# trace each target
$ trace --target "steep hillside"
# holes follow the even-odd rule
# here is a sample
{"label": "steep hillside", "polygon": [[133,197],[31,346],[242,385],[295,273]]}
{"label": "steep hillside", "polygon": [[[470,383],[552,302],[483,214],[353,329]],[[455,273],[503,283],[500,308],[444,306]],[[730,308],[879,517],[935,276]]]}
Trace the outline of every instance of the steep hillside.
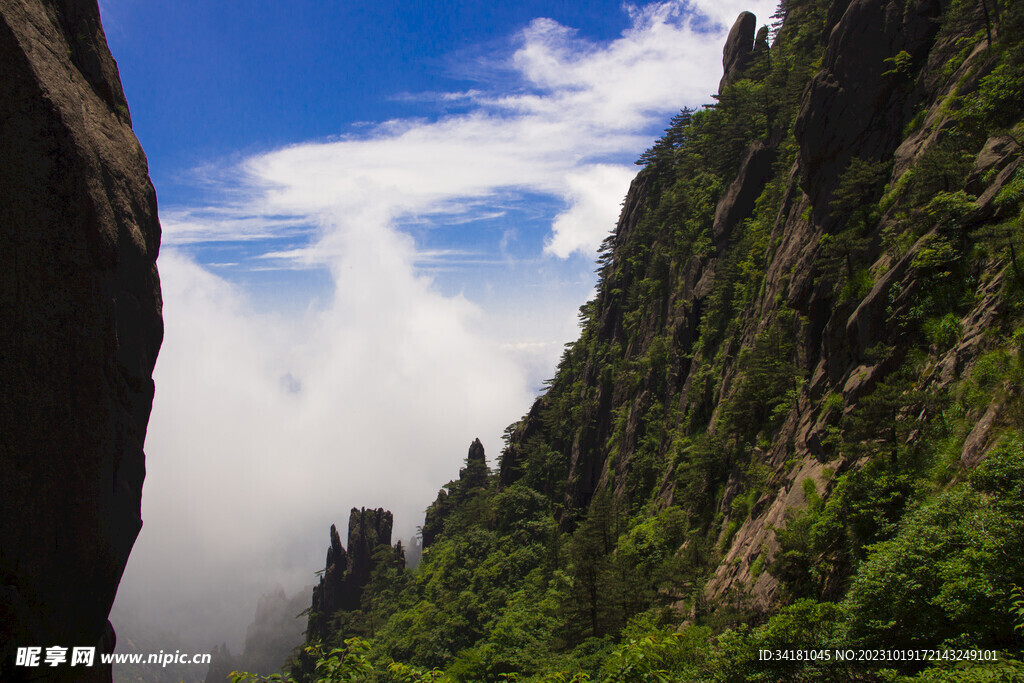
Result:
{"label": "steep hillside", "polygon": [[784,0],[770,28],[744,13],[730,32],[721,91],[714,106],[677,115],[663,138],[644,154],[617,227],[602,249],[597,297],[580,309],[581,337],[567,347],[554,379],[526,416],[508,429],[497,473],[487,473],[482,447],[472,446],[464,469],[426,513],[423,561],[407,591],[358,607],[383,628],[338,631],[335,642],[354,635],[345,660],[384,680],[670,680],[804,680],[930,676],[950,662],[759,662],[760,648],[981,648],[999,653],[1000,663],[966,663],[942,680],[974,680],[984,674],[1019,675],[1024,570],[1024,419],[1019,388],[1024,372],[1024,319],[1021,145],[1024,109],[1024,7],[987,0]]}
{"label": "steep hillside", "polygon": [[[243,651],[237,655],[232,654],[226,644],[217,645],[212,651],[212,660],[203,680],[214,682],[224,681],[232,671],[242,670],[270,675],[280,670],[283,663],[292,657],[294,649],[304,641],[305,622],[299,617],[308,610],[310,589],[288,597],[280,587],[274,591],[263,594],[258,601],[254,618],[247,628]],[[145,671],[132,672],[140,680]],[[183,672],[178,672],[175,677],[183,676]],[[189,666],[193,673],[196,667]],[[127,676],[124,680],[135,680]],[[138,651],[147,651],[139,647]],[[129,667],[118,667],[123,670]]]}
{"label": "steep hillside", "polygon": [[110,667],[97,666],[41,670],[15,666],[16,647],[95,646],[100,653],[113,651],[114,634],[107,619],[129,553],[141,526],[140,504],[145,468],[143,446],[154,390],[152,372],[162,337],[161,295],[155,262],[160,238],[155,192],[148,176],[147,161],[135,137],[115,62],[107,49],[96,0],[6,0],[0,4],[0,248],[0,679],[7,681],[23,677],[68,680],[110,679]]}

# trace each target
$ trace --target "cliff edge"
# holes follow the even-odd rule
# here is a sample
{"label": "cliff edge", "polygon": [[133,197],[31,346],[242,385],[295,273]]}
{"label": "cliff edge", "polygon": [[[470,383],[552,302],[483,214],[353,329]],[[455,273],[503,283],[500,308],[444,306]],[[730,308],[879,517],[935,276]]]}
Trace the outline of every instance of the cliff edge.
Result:
{"label": "cliff edge", "polygon": [[[14,0],[0,4],[0,209],[0,541],[0,680],[57,675],[63,680],[110,680],[110,669],[99,666],[99,652],[113,651],[114,635],[107,618],[130,551],[141,526],[141,492],[145,471],[143,445],[154,392],[152,372],[162,337],[161,298],[156,263],[160,237],[156,198],[144,153],[134,135],[116,64],[107,47],[96,0]],[[14,667],[16,647],[97,647],[96,666],[64,669]]]}

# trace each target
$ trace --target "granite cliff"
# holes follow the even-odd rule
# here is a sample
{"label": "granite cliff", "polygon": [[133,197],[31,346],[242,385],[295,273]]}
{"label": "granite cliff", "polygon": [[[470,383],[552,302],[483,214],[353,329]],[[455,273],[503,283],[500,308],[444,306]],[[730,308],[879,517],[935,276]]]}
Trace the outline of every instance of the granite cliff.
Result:
{"label": "granite cliff", "polygon": [[[610,487],[628,509],[686,507],[693,524],[711,534],[705,541],[713,568],[698,599],[687,603],[693,617],[727,602],[758,614],[770,613],[779,600],[779,532],[810,503],[828,499],[839,474],[865,466],[864,450],[838,441],[882,437],[850,426],[878,386],[915,370],[903,404],[891,409],[900,421],[919,421],[902,439],[921,437],[930,414],[919,392],[941,392],[970,373],[976,359],[1013,334],[1017,272],[1010,258],[1017,237],[1003,238],[1004,257],[992,253],[985,226],[1011,219],[1007,198],[1021,163],[1019,139],[1004,132],[1022,114],[1019,102],[1000,109],[1002,124],[980,129],[968,110],[1003,56],[983,40],[986,18],[980,6],[927,0],[857,0],[826,3],[785,3],[773,50],[814,73],[809,81],[789,83],[791,102],[742,112],[754,126],[730,161],[722,145],[724,171],[716,203],[707,207],[687,206],[670,192],[684,140],[671,138],[690,121],[690,112],[650,152],[626,199],[616,232],[606,243],[597,298],[580,312],[585,324],[580,341],[567,352],[552,388],[514,428],[501,461],[501,486],[530,478],[531,441],[551,444],[564,455],[564,477],[552,491],[563,497],[564,519],[590,505],[598,491]],[[719,110],[738,105],[739,91],[772,87],[772,54],[754,46],[754,17],[744,12],[735,23],[725,46]],[[995,442],[991,425],[1006,408],[1000,404],[973,409],[961,461],[968,468]],[[979,245],[971,264],[945,262],[939,278],[929,259],[954,226],[962,245]],[[956,336],[937,345],[928,318],[942,311]],[[821,576],[821,594],[836,595],[850,568],[836,566],[834,576]],[[676,221],[707,221],[681,250]],[[942,291],[947,276],[974,290],[961,301]],[[954,209],[928,203],[936,194],[964,201]],[[957,161],[940,159],[954,147]],[[694,552],[692,537],[680,552]],[[1020,227],[1001,227],[1016,236]]]}
{"label": "granite cliff", "polygon": [[[423,561],[415,574],[363,587],[362,604],[374,613],[373,625],[343,617],[307,637],[332,645],[362,636],[345,656],[370,671],[376,662],[417,681],[444,671],[444,680],[963,680],[1024,678],[1024,656],[1017,633],[1024,627],[1024,382],[1024,170],[1024,6],[986,0],[783,0],[770,27],[743,12],[730,30],[723,52],[723,77],[713,105],[681,111],[641,159],[614,231],[600,248],[596,296],[580,309],[580,337],[567,346],[554,377],[526,415],[507,429],[496,473],[488,470],[482,443],[472,443],[464,466],[425,513]],[[921,662],[849,663],[833,659],[765,662],[756,653],[810,648],[984,648],[1003,653],[999,662]]]}
{"label": "granite cliff", "polygon": [[[743,12],[730,30],[723,52],[723,77],[713,106],[679,112],[659,140],[643,154],[616,227],[599,251],[597,296],[580,309],[581,336],[566,348],[554,378],[526,415],[508,428],[495,474],[475,441],[458,479],[448,483],[425,514],[423,562],[400,598],[376,595],[383,629],[340,628],[328,637],[369,636],[376,656],[422,667],[440,667],[454,680],[590,676],[594,680],[659,680],[871,680],[875,670],[836,662],[762,663],[749,653],[829,643],[837,647],[982,647],[1007,652],[1006,662],[959,673],[951,681],[1023,674],[1017,632],[1024,615],[1011,609],[1024,583],[1024,404],[1024,307],[1021,144],[1024,134],[1024,14],[1019,3],[960,0],[783,0],[770,27]],[[892,676],[928,676],[919,662],[896,665]]]}
{"label": "granite cliff", "polygon": [[107,48],[96,1],[14,0],[0,4],[0,271],[0,565],[0,678],[13,681],[28,673],[65,679],[110,679],[109,669],[45,672],[13,668],[16,646],[96,646],[99,652],[112,652],[115,637],[107,619],[124,566],[141,525],[140,506],[145,467],[143,445],[154,392],[152,372],[162,337],[161,298],[156,262],[160,238],[156,199],[144,154],[135,137],[115,62]]}
{"label": "granite cliff", "polygon": [[387,565],[403,572],[405,565],[404,554],[400,540],[393,548],[391,542],[393,519],[391,512],[379,508],[374,510],[352,508],[349,519],[347,551],[342,545],[334,524],[330,531],[331,544],[328,549],[325,568],[318,585],[314,587],[307,629],[307,639],[326,641],[333,632],[332,622],[339,611],[351,613],[362,609],[364,588],[369,584],[374,570]]}

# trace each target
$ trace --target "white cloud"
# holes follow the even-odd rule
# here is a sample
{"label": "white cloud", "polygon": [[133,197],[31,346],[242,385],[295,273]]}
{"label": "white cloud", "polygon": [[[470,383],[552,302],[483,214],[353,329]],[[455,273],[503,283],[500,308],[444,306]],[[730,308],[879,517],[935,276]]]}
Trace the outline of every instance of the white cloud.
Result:
{"label": "white cloud", "polygon": [[552,234],[545,246],[545,252],[565,259],[571,254],[578,251],[588,255],[594,255],[597,247],[617,221],[620,206],[613,198],[624,197],[635,174],[635,169],[608,165],[594,165],[569,174],[566,179],[571,204],[568,210],[558,215],[552,226]]}
{"label": "white cloud", "polygon": [[[509,63],[519,80],[511,92],[468,91],[439,95],[473,104],[472,111],[435,120],[390,120],[350,138],[298,144],[252,157],[224,173],[242,185],[232,193],[243,198],[238,205],[173,214],[168,230],[172,243],[218,239],[253,239],[281,229],[301,229],[304,220],[328,223],[328,233],[336,231],[334,216],[373,209],[387,225],[406,216],[486,210],[487,202],[509,189],[550,194],[574,206],[599,183],[608,188],[626,176],[621,168],[611,172],[607,162],[637,155],[650,144],[650,131],[682,106],[697,106],[709,100],[721,75],[722,36],[737,14],[740,3],[714,3],[704,0],[692,3],[672,1],[628,8],[633,22],[620,38],[603,45],[580,39],[574,31],[549,19],[536,19],[521,32]],[[564,258],[574,251],[589,256],[615,221],[617,210],[598,211],[591,204],[585,214],[603,224],[585,229],[577,224],[572,239],[554,234],[549,252]],[[741,3],[766,15],[775,5],[759,0]],[[304,251],[296,255],[304,263],[318,263]],[[606,203],[617,208],[621,196],[609,195]],[[327,248],[328,239],[315,244],[314,249]],[[709,22],[720,30],[708,31]]]}
{"label": "white cloud", "polygon": [[[493,458],[499,446],[494,437],[529,406],[532,391],[511,356],[478,332],[481,310],[463,297],[444,297],[432,289],[430,281],[414,274],[412,240],[382,228],[347,232],[343,252],[334,265],[339,295],[327,309],[288,316],[258,314],[245,294],[172,249],[161,255],[167,335],[155,375],[158,391],[147,442],[148,474],[143,505],[144,526],[118,599],[161,624],[187,625],[196,638],[223,639],[224,622],[208,625],[203,612],[214,603],[218,620],[233,620],[236,637],[251,616],[242,606],[275,580],[295,588],[309,582],[320,562],[328,524],[335,522],[344,530],[350,506],[387,507],[395,513],[397,530],[408,535],[439,487],[454,475],[472,437],[484,436]],[[287,558],[281,551],[298,545],[301,556]]]}
{"label": "white cloud", "polygon": [[[521,79],[507,92],[467,91],[451,95],[472,110],[433,121],[402,119],[362,128],[358,136],[295,145],[249,158],[210,180],[228,185],[224,204],[164,209],[165,248],[160,259],[167,333],[156,371],[157,392],[147,441],[148,473],[143,504],[145,524],[120,589],[119,606],[194,637],[201,648],[226,639],[237,645],[259,590],[280,581],[294,591],[321,568],[328,524],[344,526],[351,506],[384,506],[395,512],[398,530],[411,532],[439,487],[454,476],[472,438],[481,436],[494,463],[502,429],[527,411],[538,378],[551,375],[562,346],[575,331],[576,309],[592,286],[590,263],[581,264],[585,279],[523,290],[516,281],[541,274],[549,257],[590,256],[612,227],[634,167],[621,164],[650,145],[650,130],[683,106],[705,102],[719,80],[722,36],[735,14],[723,20],[721,4],[668,2],[630,11],[633,24],[617,41],[593,44],[549,20],[539,19],[522,31],[509,64]],[[233,272],[283,264],[328,270],[333,294],[328,304],[270,315],[243,290],[201,267],[175,246],[201,250],[212,241],[253,244],[268,237],[291,239],[246,258],[232,253]],[[536,266],[513,262],[505,251],[520,233],[506,227],[492,255],[454,243],[421,247],[400,227],[410,220],[436,219],[440,230],[476,217],[496,217],[516,193],[542,193],[564,202]],[[488,284],[446,297],[426,274],[423,267],[476,258],[498,260],[508,269],[502,292]],[[693,8],[725,26],[707,33],[692,21]],[[763,15],[772,7],[759,0]]]}
{"label": "white cloud", "polygon": [[307,235],[313,231],[304,217],[253,214],[246,208],[202,207],[189,209],[170,209],[161,211],[162,245],[173,246],[214,242],[249,242],[289,236],[295,237]]}

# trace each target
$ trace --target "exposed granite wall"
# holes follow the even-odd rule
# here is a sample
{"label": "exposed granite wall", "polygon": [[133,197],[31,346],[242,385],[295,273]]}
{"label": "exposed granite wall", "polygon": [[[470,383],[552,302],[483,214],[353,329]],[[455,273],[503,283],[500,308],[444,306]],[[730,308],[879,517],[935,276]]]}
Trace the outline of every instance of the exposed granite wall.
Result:
{"label": "exposed granite wall", "polygon": [[[156,265],[160,236],[155,195],[144,154],[135,137],[115,62],[107,48],[96,0],[5,0],[0,6],[0,419],[0,680],[12,680],[34,670],[11,668],[16,646],[95,646],[111,651],[115,637],[106,619],[130,551],[141,526],[141,491],[145,470],[143,446],[154,390],[151,375],[162,337],[161,298]],[[66,680],[109,679],[110,671],[99,668],[37,673]]]}

